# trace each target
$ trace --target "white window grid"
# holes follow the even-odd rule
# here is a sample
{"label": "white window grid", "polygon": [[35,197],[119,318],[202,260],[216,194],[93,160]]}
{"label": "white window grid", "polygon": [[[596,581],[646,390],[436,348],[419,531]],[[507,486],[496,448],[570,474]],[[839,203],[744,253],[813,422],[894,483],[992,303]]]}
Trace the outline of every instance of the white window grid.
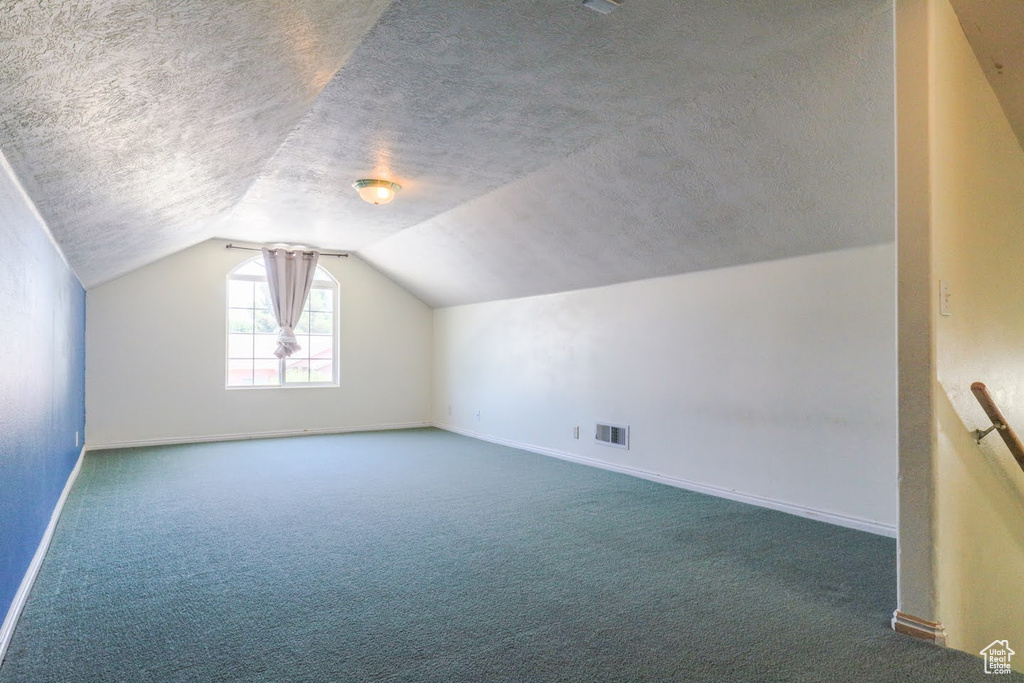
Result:
{"label": "white window grid", "polygon": [[[340,326],[339,315],[339,291],[337,283],[321,266],[317,266],[311,288],[311,293],[306,303],[304,314],[309,314],[313,290],[326,290],[331,292],[332,310],[332,331],[330,335],[322,333],[314,334],[310,332],[309,336],[332,337],[332,377],[330,381],[313,382],[309,381],[288,381],[286,368],[288,361],[295,358],[275,359],[255,358],[255,352],[249,358],[232,358],[230,350],[231,320],[231,311],[251,311],[253,316],[252,333],[254,345],[256,341],[256,330],[255,317],[258,309],[254,300],[252,308],[230,307],[230,298],[227,299],[225,332],[225,384],[228,389],[266,389],[320,387],[334,387],[339,386],[338,342]],[[278,384],[230,384],[231,361],[244,360],[254,362],[275,360],[278,364]],[[259,256],[239,264],[228,276],[227,280],[229,288],[231,282],[242,281],[256,283],[267,283],[265,275],[242,274],[238,272],[250,263],[259,262]],[[264,334],[277,334],[278,329],[275,322],[273,331]]]}

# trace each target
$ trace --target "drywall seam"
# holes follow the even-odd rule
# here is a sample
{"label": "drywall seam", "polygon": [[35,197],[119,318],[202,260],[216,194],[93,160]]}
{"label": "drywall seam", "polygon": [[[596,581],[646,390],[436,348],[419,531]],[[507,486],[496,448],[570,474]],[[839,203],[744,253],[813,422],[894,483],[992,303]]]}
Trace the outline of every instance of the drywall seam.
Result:
{"label": "drywall seam", "polygon": [[56,526],[73,485],[80,471],[87,448],[83,446],[74,467],[69,475],[62,492],[56,504],[38,547],[9,608],[3,623],[0,627],[0,664],[2,664],[20,616],[39,572],[51,542]]}
{"label": "drywall seam", "polygon": [[192,436],[96,443],[86,443],[90,451],[140,447],[230,441],[248,440],[297,436],[347,433],[421,428],[432,426],[431,422],[410,422],[404,423],[368,425],[340,428],[325,428],[271,431],[247,433]]}
{"label": "drywall seam", "polygon": [[490,436],[453,426],[435,422],[434,427],[485,441],[620,473],[680,488],[783,512],[806,518],[893,538],[897,536],[896,525],[830,512],[729,489],[722,488],[647,470],[604,461],[557,450]]}

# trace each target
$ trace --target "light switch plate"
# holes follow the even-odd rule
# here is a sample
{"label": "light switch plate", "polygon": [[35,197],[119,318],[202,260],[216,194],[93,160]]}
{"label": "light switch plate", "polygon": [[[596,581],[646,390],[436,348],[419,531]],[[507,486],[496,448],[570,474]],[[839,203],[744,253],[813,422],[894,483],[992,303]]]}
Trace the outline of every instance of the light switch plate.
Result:
{"label": "light switch plate", "polygon": [[950,301],[951,301],[951,289],[948,281],[940,280],[939,284],[940,306],[939,313],[943,316],[952,316]]}

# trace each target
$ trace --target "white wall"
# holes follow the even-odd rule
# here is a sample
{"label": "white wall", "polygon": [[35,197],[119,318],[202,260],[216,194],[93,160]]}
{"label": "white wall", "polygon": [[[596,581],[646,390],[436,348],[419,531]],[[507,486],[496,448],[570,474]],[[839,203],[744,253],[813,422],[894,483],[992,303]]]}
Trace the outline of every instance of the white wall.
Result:
{"label": "white wall", "polygon": [[332,388],[225,389],[225,315],[226,275],[240,262],[253,256],[252,252],[225,249],[222,241],[207,241],[87,292],[86,371],[87,442],[90,446],[308,430],[336,430],[421,423],[430,420],[432,309],[357,258],[322,258],[320,262],[340,283],[340,387]]}
{"label": "white wall", "polygon": [[[947,0],[933,1],[930,27],[931,123],[932,307],[938,307],[938,280],[951,284],[953,316],[935,315],[935,366],[932,378],[935,393],[937,574],[939,616],[948,631],[947,644],[976,654],[994,640],[1008,638],[1019,653],[1024,639],[1024,474],[996,434],[990,435],[979,448],[968,435],[970,430],[990,425],[969,388],[973,380],[986,383],[1011,425],[1024,435],[1024,154]],[[1015,667],[1024,671],[1024,655],[1014,658]]]}
{"label": "white wall", "polygon": [[[435,310],[434,373],[434,420],[458,430],[761,497],[834,516],[832,520],[891,533],[896,521],[895,249],[891,244],[558,294]],[[627,451],[594,444],[592,431],[596,419],[631,425],[631,448]],[[572,439],[573,426],[581,425],[581,439]]]}

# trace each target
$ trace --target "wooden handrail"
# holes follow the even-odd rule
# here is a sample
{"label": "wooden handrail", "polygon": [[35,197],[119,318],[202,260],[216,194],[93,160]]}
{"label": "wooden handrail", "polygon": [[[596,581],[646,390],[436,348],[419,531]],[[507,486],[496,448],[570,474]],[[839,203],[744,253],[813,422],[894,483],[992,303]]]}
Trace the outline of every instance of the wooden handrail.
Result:
{"label": "wooden handrail", "polygon": [[971,385],[971,389],[988,417],[992,422],[992,427],[986,430],[977,430],[974,434],[977,442],[980,443],[982,438],[994,429],[998,432],[1019,465],[1024,471],[1024,446],[1006,420],[989,393],[985,384],[981,382],[975,382]]}

